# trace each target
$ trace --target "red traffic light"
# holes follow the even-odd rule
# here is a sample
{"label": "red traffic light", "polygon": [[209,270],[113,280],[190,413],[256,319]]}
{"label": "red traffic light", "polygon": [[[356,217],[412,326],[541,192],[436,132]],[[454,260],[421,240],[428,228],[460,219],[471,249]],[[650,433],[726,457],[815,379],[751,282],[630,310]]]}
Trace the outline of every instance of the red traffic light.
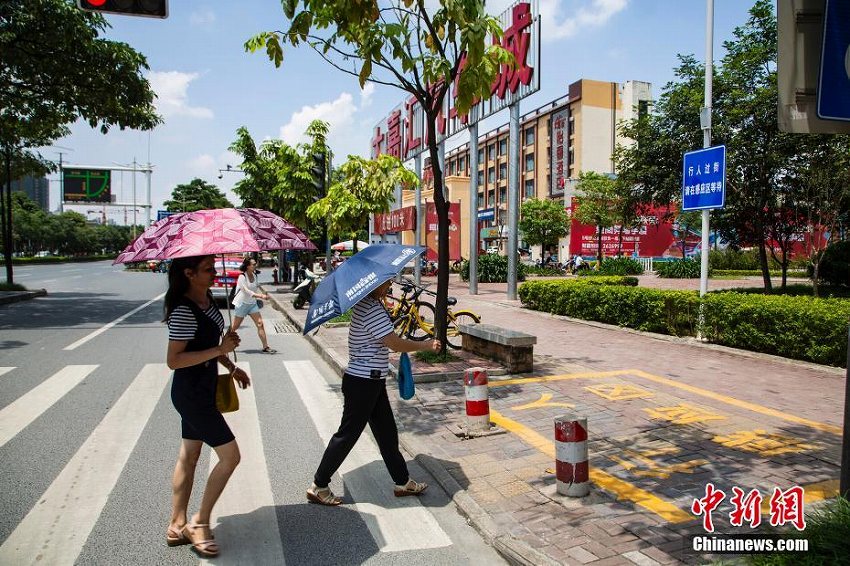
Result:
{"label": "red traffic light", "polygon": [[133,16],[138,16],[164,18],[168,16],[168,4],[167,0],[77,0],[78,6],[81,10],[105,13],[110,13]]}

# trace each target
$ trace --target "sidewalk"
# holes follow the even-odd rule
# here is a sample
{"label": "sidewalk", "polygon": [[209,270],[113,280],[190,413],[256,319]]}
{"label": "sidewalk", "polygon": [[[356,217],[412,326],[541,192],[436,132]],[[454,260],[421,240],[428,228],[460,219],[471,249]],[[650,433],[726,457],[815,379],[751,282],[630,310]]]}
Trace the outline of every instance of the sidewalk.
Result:
{"label": "sidewalk", "polygon": [[[393,400],[405,449],[429,469],[485,538],[513,562],[528,564],[656,564],[705,562],[709,556],[684,553],[687,534],[704,534],[701,518],[690,513],[692,501],[703,497],[709,481],[728,495],[712,515],[717,533],[752,534],[751,528],[730,526],[732,486],[759,490],[764,498],[762,532],[770,513],[768,503],[775,487],[785,490],[798,485],[806,487],[806,507],[838,491],[844,388],[843,370],[643,333],[531,311],[505,297],[506,284],[479,284],[479,295],[470,297],[467,285],[452,276],[449,294],[458,298],[458,306],[480,313],[483,322],[536,335],[534,373],[491,378],[490,393],[491,420],[509,433],[466,441],[456,437],[451,427],[464,421],[464,389],[459,379],[427,384],[417,377],[416,396],[410,401]],[[588,497],[573,500],[555,493],[553,419],[566,413],[587,418],[592,489]],[[347,328],[321,329],[309,339],[333,366],[343,368],[347,357]],[[274,302],[297,324],[302,324],[307,310],[294,311],[288,295],[265,285]],[[463,359],[469,368],[479,360]]]}
{"label": "sidewalk", "polygon": [[39,289],[41,290],[21,291],[0,291],[0,305],[29,300],[39,297],[48,295],[46,289]]}

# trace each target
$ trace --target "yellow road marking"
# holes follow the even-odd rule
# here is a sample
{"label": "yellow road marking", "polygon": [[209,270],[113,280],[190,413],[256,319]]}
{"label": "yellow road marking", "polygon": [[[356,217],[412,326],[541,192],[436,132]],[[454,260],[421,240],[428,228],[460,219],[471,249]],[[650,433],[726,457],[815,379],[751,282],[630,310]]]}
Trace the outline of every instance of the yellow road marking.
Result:
{"label": "yellow road marking", "polygon": [[[804,504],[810,504],[817,501],[838,497],[839,495],[840,484],[839,480],[827,480],[802,486],[805,491],[803,499]],[[761,507],[763,514],[770,515],[770,498],[774,492],[770,491],[765,494]]]}
{"label": "yellow road marking", "polygon": [[[590,467],[590,480],[600,487],[613,493],[620,499],[628,500],[658,515],[669,522],[678,523],[690,521],[696,519],[693,515],[658,497],[647,491],[633,485],[601,470]],[[554,443],[535,431],[520,423],[503,416],[491,408],[490,413],[490,418],[493,423],[515,434],[527,443],[555,460],[555,448]]]}
{"label": "yellow road marking", "polygon": [[518,411],[536,408],[547,407],[551,406],[551,407],[574,408],[573,404],[558,402],[550,402],[553,396],[551,393],[541,394],[540,399],[523,405],[516,406],[511,408],[514,411]]}
{"label": "yellow road marking", "polygon": [[524,378],[490,382],[490,387],[521,384],[578,379],[590,379],[608,377],[632,375],[676,388],[747,410],[813,428],[825,432],[840,436],[842,435],[841,427],[807,419],[717,393],[635,369],[603,372],[588,372],[531,378]]}

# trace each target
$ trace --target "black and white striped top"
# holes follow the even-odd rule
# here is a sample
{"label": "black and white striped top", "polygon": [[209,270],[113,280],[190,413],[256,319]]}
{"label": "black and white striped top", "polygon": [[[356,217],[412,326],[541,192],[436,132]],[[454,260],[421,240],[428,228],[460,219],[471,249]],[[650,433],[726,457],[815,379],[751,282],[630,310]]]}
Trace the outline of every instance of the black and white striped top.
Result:
{"label": "black and white striped top", "polygon": [[[184,304],[180,304],[172,312],[168,320],[169,336],[169,340],[180,341],[188,341],[194,339],[197,329],[197,322],[191,308]],[[218,326],[222,333],[224,330],[224,321],[221,313],[212,300],[208,309],[203,313],[208,317]]]}
{"label": "black and white striped top", "polygon": [[389,315],[381,302],[367,295],[353,307],[348,339],[349,353],[349,363],[345,372],[353,376],[369,378],[372,370],[378,370],[384,379],[388,374],[389,360],[388,356],[389,352],[388,348],[382,344],[382,339],[394,331]]}

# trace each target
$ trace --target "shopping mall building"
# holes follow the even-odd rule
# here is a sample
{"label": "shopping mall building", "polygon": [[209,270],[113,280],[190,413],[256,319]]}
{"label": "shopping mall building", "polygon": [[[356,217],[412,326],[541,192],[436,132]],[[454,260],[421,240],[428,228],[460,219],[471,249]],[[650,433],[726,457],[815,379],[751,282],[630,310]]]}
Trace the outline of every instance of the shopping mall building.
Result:
{"label": "shopping mall building", "polygon": [[[639,81],[620,83],[581,79],[569,85],[567,94],[520,116],[520,166],[519,203],[531,198],[557,200],[570,208],[579,174],[583,171],[616,174],[612,154],[617,146],[634,142],[619,135],[618,124],[648,111],[651,98],[651,83]],[[507,248],[506,234],[508,224],[509,124],[504,125],[478,136],[478,200],[477,205],[478,249],[505,253]],[[459,228],[450,231],[454,249],[467,259],[470,252],[470,208],[468,204],[470,175],[469,143],[446,152],[444,172],[448,198],[459,220]],[[423,242],[434,245],[436,226],[427,213],[428,204],[433,202],[429,159],[424,159],[422,199],[425,216]],[[372,241],[381,241],[381,233],[389,234],[387,218],[377,215],[372,227]],[[395,214],[415,208],[414,191],[404,191],[400,206],[395,207]],[[568,236],[548,250],[565,259],[572,251]],[[414,243],[414,231],[402,229],[395,231],[407,245]],[[544,250],[537,246],[530,248],[533,260],[541,257]],[[528,249],[520,235],[519,248]]]}

